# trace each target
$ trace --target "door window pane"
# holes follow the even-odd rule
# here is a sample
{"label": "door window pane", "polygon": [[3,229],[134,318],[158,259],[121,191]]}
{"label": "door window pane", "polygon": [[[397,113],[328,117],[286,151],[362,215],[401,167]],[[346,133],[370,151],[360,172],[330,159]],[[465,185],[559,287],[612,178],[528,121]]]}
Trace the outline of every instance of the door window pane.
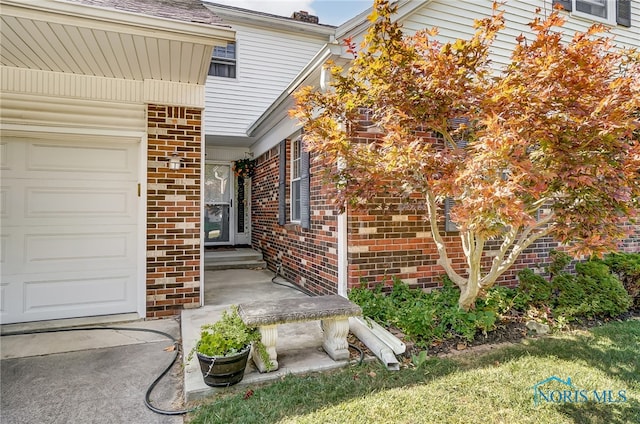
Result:
{"label": "door window pane", "polygon": [[205,243],[225,243],[230,241],[232,236],[231,219],[231,180],[232,174],[230,165],[226,164],[205,164],[204,193],[203,192],[204,202],[203,212],[204,216],[204,237]]}
{"label": "door window pane", "polygon": [[206,203],[213,202],[229,202],[230,198],[230,175],[231,173],[229,165],[205,165],[205,177],[204,198]]}

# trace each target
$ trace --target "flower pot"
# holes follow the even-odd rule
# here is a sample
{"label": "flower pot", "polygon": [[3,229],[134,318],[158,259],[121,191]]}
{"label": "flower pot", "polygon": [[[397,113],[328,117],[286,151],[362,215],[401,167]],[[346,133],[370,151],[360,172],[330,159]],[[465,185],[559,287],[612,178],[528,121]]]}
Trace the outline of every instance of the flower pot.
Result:
{"label": "flower pot", "polygon": [[214,387],[226,387],[236,384],[242,380],[246,366],[251,347],[249,344],[244,349],[235,354],[227,356],[218,356],[210,357],[196,352],[199,360],[201,370],[205,384]]}

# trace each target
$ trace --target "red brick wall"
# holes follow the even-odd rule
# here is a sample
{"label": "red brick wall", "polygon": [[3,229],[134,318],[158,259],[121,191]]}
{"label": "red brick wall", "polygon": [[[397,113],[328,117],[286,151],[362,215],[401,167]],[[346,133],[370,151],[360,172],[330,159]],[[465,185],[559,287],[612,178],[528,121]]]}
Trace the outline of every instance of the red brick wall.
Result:
{"label": "red brick wall", "polygon": [[630,253],[640,253],[640,223],[634,226],[630,226],[630,236],[621,243],[620,250]]}
{"label": "red brick wall", "polygon": [[[312,229],[307,231],[294,224],[278,225],[278,147],[259,157],[256,175],[252,184],[252,245],[262,251],[270,269],[274,270],[281,264],[283,274],[290,280],[317,294],[333,293],[337,292],[337,212],[328,195],[329,190],[322,182],[322,165],[312,162],[311,179],[311,203]],[[439,257],[423,210],[408,210],[389,195],[367,212],[348,211],[348,288],[358,287],[362,281],[373,287],[382,282],[391,284],[393,277],[398,277],[413,286],[428,289],[441,286],[441,279],[445,272],[437,263]],[[515,264],[498,279],[498,285],[517,285],[517,273],[524,268],[534,268],[541,272],[549,263],[549,252],[560,245],[552,239],[547,237],[538,240],[519,256]],[[448,255],[459,274],[465,275],[467,266],[458,232],[444,233],[444,222],[441,222],[441,233],[448,248]],[[640,251],[640,226],[636,226],[634,235],[621,243],[620,249],[631,253]],[[501,241],[486,242],[483,264],[487,270],[493,258],[492,252],[499,250]],[[357,134],[360,139],[376,138],[377,134],[364,131]],[[287,199],[289,199],[289,161],[287,161]],[[290,159],[290,142],[286,153]],[[420,199],[416,198],[416,204],[420,205]]]}
{"label": "red brick wall", "polygon": [[[146,309],[148,319],[178,314],[181,309],[200,306],[200,196],[202,111],[197,109],[159,105],[148,105],[147,212]],[[166,158],[176,151],[183,159],[183,167],[179,170],[169,170]]]}
{"label": "red brick wall", "polygon": [[[393,276],[398,277],[412,286],[427,289],[441,286],[441,278],[445,273],[443,268],[436,264],[439,257],[428,226],[424,220],[425,212],[404,210],[386,198],[387,210],[375,209],[370,212],[349,212],[349,236],[348,257],[349,267],[348,288],[354,288],[365,282],[371,289],[381,282],[391,285]],[[543,268],[549,264],[549,251],[560,247],[550,236],[538,240],[519,257],[514,265],[499,278],[497,284],[513,286],[517,284],[517,273],[524,268],[531,268],[543,272]],[[445,233],[443,238],[448,247],[448,254],[456,270],[464,275],[467,267],[458,232]],[[620,250],[628,252],[640,252],[640,225],[636,225],[632,236],[620,243]],[[501,240],[486,242],[483,263],[488,270],[493,257],[491,253],[499,249]]]}
{"label": "red brick wall", "polygon": [[[287,224],[283,226],[278,224],[278,194],[279,150],[277,146],[258,158],[255,176],[252,180],[252,246],[262,252],[270,270],[274,271],[281,265],[281,274],[289,280],[309,291],[318,294],[332,294],[337,292],[337,211],[330,203],[322,183],[322,165],[312,162],[310,171],[311,179],[311,228],[307,230],[301,228],[298,224],[290,223],[290,206],[287,202]],[[291,144],[287,140],[287,194],[286,199],[290,200],[290,170]]]}
{"label": "red brick wall", "polygon": [[[392,277],[398,277],[412,286],[427,289],[441,286],[441,279],[445,272],[437,263],[439,256],[428,224],[425,220],[426,212],[420,211],[408,210],[385,198],[386,210],[376,209],[369,212],[349,212],[349,238],[348,255],[349,267],[348,288],[354,288],[365,282],[371,288],[380,283],[392,284]],[[548,251],[559,246],[549,238],[541,238],[521,255],[513,267],[500,277],[498,284],[511,285],[516,284],[516,275],[519,270],[528,267],[534,268],[548,264]],[[448,249],[448,255],[456,271],[464,275],[467,268],[466,261],[458,232],[444,232],[444,222],[441,223],[441,233]],[[486,243],[483,261],[488,268],[493,257],[490,253],[499,249],[499,241]]]}

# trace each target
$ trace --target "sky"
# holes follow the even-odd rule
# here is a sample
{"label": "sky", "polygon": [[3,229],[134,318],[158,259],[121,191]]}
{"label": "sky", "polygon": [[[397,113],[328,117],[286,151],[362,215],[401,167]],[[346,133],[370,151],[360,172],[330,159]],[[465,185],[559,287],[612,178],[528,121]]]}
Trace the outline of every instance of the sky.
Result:
{"label": "sky", "polygon": [[318,16],[321,24],[325,24],[338,26],[353,17],[372,6],[374,0],[207,0],[216,3],[225,4],[237,7],[290,17],[293,12],[303,10],[309,12],[309,14]]}

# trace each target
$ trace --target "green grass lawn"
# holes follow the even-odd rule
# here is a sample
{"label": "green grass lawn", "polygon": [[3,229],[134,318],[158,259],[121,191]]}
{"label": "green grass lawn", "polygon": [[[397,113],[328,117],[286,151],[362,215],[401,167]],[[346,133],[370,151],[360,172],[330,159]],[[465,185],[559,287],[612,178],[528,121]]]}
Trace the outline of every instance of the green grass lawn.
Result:
{"label": "green grass lawn", "polygon": [[[215,399],[189,416],[189,424],[204,423],[430,423],[640,423],[640,320],[610,323],[587,331],[574,332],[543,339],[528,339],[521,344],[498,348],[483,354],[471,352],[452,358],[429,358],[417,368],[407,368],[397,372],[387,371],[376,362],[353,367],[332,373],[287,377],[268,386],[236,388]],[[580,402],[546,402],[543,396],[538,405],[534,405],[534,385],[554,375],[565,382],[570,376],[573,389],[556,382],[550,382],[539,387],[544,395],[558,401],[561,395]]]}

